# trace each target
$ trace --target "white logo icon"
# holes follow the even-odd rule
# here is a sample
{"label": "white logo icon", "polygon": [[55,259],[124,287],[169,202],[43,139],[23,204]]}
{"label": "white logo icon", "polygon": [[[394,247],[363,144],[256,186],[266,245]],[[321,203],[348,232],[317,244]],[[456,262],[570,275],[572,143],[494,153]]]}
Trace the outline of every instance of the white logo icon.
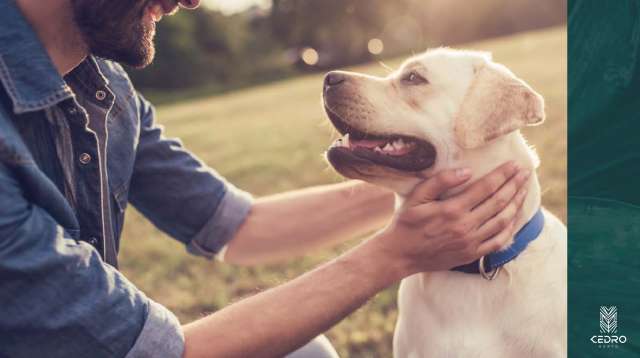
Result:
{"label": "white logo icon", "polygon": [[601,333],[612,334],[617,332],[617,306],[600,306],[600,329]]}
{"label": "white logo icon", "polygon": [[601,335],[595,335],[590,338],[590,340],[593,344],[597,344],[599,348],[616,348],[621,344],[625,344],[627,341],[627,337],[623,335],[617,335],[618,325],[618,311],[617,306],[600,306],[600,331]]}

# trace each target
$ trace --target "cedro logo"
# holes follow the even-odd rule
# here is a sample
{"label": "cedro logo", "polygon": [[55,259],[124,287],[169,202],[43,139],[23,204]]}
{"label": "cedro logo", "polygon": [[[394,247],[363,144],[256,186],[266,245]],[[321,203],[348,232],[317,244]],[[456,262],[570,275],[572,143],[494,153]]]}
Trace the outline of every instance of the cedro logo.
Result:
{"label": "cedro logo", "polygon": [[618,335],[618,313],[617,306],[600,306],[600,335],[595,335],[590,338],[592,343],[598,345],[599,348],[618,348],[619,345],[627,343],[627,337],[624,335]]}

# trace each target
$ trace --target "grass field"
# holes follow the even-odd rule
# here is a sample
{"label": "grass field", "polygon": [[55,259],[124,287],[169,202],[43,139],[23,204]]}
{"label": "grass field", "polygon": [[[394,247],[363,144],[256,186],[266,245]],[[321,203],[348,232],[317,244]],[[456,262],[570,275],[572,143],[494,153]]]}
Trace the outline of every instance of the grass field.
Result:
{"label": "grass field", "polygon": [[[324,117],[320,103],[322,74],[297,78],[214,97],[160,107],[158,111],[159,121],[166,126],[168,135],[180,137],[186,146],[238,186],[258,196],[295,188],[342,180],[326,164],[321,156],[334,134]],[[155,229],[136,212],[129,210],[125,226],[121,256],[123,272],[139,287],[151,297],[175,311],[183,323],[219,309],[240,298],[289,280],[344,250],[350,243],[333,250],[326,250],[286,264],[247,268],[240,268],[188,256],[182,247]],[[554,213],[566,221],[566,33],[564,29],[556,28],[460,46],[493,52],[495,60],[505,64],[542,94],[546,100],[547,122],[543,126],[527,129],[525,134],[537,148],[543,163],[539,171],[543,189],[543,203]],[[342,357],[391,357],[391,340],[396,316],[395,287],[379,294],[364,307],[327,333]],[[385,70],[377,63],[355,69],[372,74],[384,74]],[[385,62],[395,68],[401,60]]]}

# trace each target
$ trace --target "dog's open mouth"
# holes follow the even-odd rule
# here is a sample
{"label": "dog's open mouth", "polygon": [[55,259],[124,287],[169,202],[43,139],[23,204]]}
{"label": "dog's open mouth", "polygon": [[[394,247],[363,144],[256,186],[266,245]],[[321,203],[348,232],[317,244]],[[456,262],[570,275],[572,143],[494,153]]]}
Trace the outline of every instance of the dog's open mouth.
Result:
{"label": "dog's open mouth", "polygon": [[328,115],[336,128],[343,136],[332,143],[327,153],[329,161],[333,164],[339,163],[344,164],[372,164],[384,166],[403,171],[411,171],[415,172],[427,169],[434,164],[436,157],[435,147],[431,143],[405,135],[382,135],[367,133],[350,126],[331,111],[327,110]]}

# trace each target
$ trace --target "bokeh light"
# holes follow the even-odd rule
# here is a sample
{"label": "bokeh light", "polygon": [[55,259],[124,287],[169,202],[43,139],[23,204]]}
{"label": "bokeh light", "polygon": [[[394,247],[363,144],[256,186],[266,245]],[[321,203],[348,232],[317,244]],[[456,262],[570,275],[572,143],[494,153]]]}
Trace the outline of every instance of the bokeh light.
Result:
{"label": "bokeh light", "polygon": [[382,53],[384,49],[384,45],[383,41],[377,38],[374,38],[369,40],[368,45],[368,50],[371,54],[378,55]]}
{"label": "bokeh light", "polygon": [[313,66],[317,64],[319,60],[319,55],[318,53],[315,49],[308,47],[302,51],[301,56],[302,59],[304,63],[308,65]]}

